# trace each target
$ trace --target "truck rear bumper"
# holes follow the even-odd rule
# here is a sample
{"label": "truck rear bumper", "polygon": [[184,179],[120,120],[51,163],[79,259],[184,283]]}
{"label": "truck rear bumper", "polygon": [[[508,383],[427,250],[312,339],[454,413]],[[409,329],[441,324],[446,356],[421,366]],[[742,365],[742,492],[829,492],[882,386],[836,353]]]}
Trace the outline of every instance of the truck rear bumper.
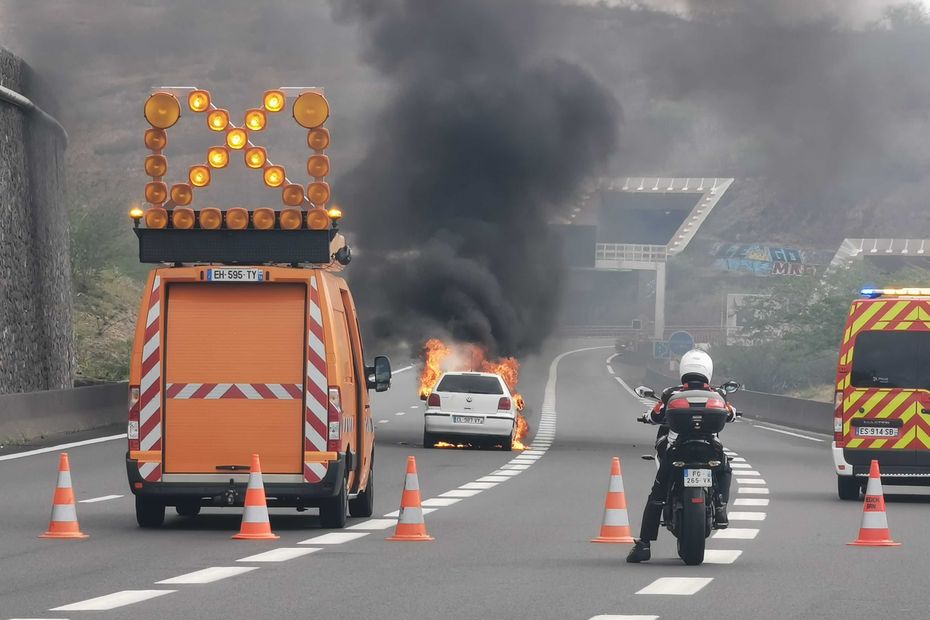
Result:
{"label": "truck rear bumper", "polygon": [[870,471],[870,466],[873,459],[879,462],[881,477],[883,484],[900,485],[930,486],[930,452],[920,452],[912,450],[887,450],[838,448],[833,441],[832,450],[835,472],[841,476],[854,476],[858,478],[868,478]]}
{"label": "truck rear bumper", "polygon": [[[143,480],[139,472],[138,461],[129,458],[127,453],[126,463],[129,486],[133,494],[162,499],[167,506],[198,500],[204,506],[243,506],[247,482],[240,474],[229,474],[224,482],[211,480],[184,482],[169,481],[150,482]],[[268,505],[286,507],[309,507],[318,506],[320,501],[338,495],[346,473],[347,462],[345,454],[339,454],[337,460],[329,461],[326,475],[319,483],[299,482],[265,482],[264,486]],[[212,478],[216,474],[207,474]]]}

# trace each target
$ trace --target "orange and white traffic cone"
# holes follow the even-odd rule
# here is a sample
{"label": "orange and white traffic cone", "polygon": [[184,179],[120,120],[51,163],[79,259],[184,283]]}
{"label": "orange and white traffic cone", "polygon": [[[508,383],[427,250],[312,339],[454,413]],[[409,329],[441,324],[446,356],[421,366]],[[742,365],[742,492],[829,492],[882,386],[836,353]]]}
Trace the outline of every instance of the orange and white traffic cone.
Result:
{"label": "orange and white traffic cone", "polygon": [[591,541],[599,543],[635,543],[633,536],[632,538],[626,503],[619,458],[613,456],[603,520],[599,536]]}
{"label": "orange and white traffic cone", "polygon": [[881,483],[878,461],[872,459],[865,495],[862,520],[859,534],[856,540],[846,544],[857,546],[897,546],[901,544],[892,540],[888,528],[883,491]]}
{"label": "orange and white traffic cone", "polygon": [[75,502],[70,472],[68,453],[61,453],[59,462],[57,486],[53,498],[52,512],[48,530],[38,537],[42,538],[71,539],[85,539],[89,536],[81,532],[76,513]]}
{"label": "orange and white traffic cone", "polygon": [[235,539],[276,539],[280,538],[271,531],[260,463],[259,454],[253,454],[244,504],[244,509],[240,532],[231,538]]}
{"label": "orange and white traffic cone", "polygon": [[390,541],[431,541],[435,539],[428,535],[424,519],[415,460],[415,456],[408,456],[407,466],[404,489],[402,495],[398,521],[394,535],[386,539]]}

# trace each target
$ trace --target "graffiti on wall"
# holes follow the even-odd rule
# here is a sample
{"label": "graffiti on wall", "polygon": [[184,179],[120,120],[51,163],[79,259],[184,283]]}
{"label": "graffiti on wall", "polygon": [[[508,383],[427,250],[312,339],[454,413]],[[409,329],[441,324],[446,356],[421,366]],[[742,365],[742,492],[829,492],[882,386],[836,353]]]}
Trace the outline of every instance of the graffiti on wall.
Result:
{"label": "graffiti on wall", "polygon": [[722,244],[716,245],[713,251],[714,266],[724,270],[750,273],[761,276],[815,276],[819,267],[829,262],[829,256],[825,256],[823,252],[801,250],[796,248],[758,244]]}

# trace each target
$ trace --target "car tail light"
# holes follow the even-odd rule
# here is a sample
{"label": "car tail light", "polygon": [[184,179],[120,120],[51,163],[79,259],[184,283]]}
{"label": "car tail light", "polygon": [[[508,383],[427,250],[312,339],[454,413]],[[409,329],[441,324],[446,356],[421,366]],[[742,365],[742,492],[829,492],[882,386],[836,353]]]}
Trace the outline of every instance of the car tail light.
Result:
{"label": "car tail light", "polygon": [[342,413],[340,388],[330,386],[329,391],[328,422],[328,438],[327,449],[330,451],[339,451],[341,448]]}
{"label": "car tail light", "polygon": [[140,416],[139,406],[140,392],[139,386],[134,385],[129,388],[129,402],[128,400],[129,411],[127,429],[127,436],[130,451],[136,451],[140,450],[140,442],[139,438],[140,434],[139,424]]}
{"label": "car tail light", "polygon": [[834,398],[834,437],[837,447],[845,447],[845,441],[843,431],[843,391],[836,390]]}
{"label": "car tail light", "polygon": [[441,401],[440,397],[438,393],[433,392],[429,396],[427,400],[427,407],[441,407]]}
{"label": "car tail light", "polygon": [[689,408],[690,404],[688,400],[684,398],[679,398],[670,401],[667,406],[668,409],[672,409]]}
{"label": "car tail light", "polygon": [[726,405],[725,401],[719,398],[712,397],[707,400],[705,407],[707,408],[726,409]]}
{"label": "car tail light", "polygon": [[498,405],[498,411],[509,411],[512,405],[510,397],[500,397]]}

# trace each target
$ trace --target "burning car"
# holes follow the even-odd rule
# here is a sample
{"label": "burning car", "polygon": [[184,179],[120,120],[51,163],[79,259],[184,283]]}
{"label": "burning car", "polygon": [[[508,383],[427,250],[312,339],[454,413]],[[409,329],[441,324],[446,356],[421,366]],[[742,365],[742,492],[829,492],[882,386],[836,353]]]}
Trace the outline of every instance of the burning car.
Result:
{"label": "burning car", "polygon": [[434,388],[426,398],[427,408],[424,415],[423,445],[427,448],[435,447],[441,439],[461,438],[471,443],[481,442],[500,446],[503,450],[512,450],[517,426],[517,408],[515,399],[503,378],[496,373],[454,371],[443,374]]}

